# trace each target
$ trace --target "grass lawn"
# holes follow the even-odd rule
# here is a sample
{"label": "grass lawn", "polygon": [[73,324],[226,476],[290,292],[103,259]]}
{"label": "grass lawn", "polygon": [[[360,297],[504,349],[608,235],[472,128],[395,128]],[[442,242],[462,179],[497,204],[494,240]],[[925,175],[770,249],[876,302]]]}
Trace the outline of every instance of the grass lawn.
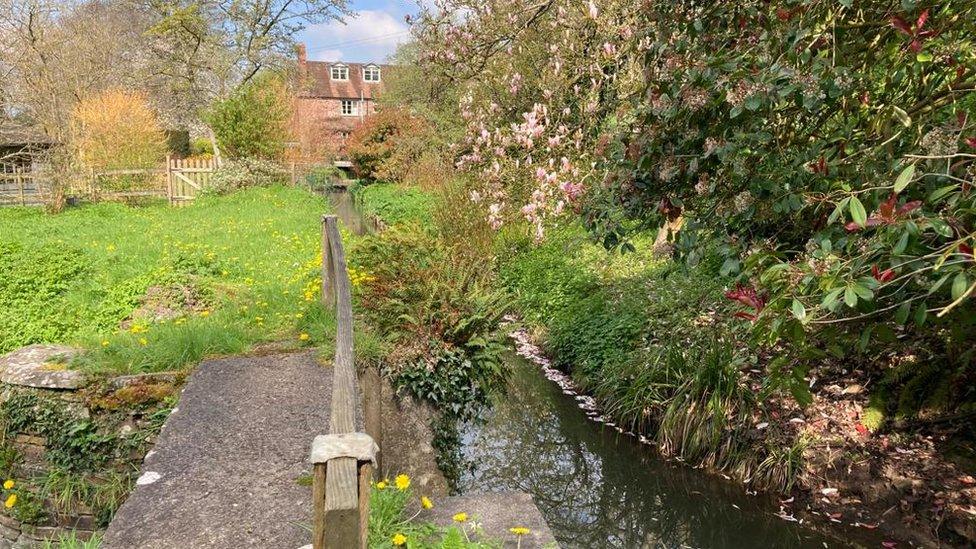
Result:
{"label": "grass lawn", "polygon": [[329,208],[326,199],[296,188],[257,188],[222,197],[205,197],[182,209],[162,204],[138,207],[107,203],[74,208],[53,216],[36,209],[2,208],[0,216],[0,354],[33,343],[63,343],[83,346],[91,350],[80,362],[89,371],[133,373],[177,369],[199,361],[204,356],[242,352],[263,341],[286,340],[302,346],[329,343],[333,337],[333,317],[319,305],[320,217]]}

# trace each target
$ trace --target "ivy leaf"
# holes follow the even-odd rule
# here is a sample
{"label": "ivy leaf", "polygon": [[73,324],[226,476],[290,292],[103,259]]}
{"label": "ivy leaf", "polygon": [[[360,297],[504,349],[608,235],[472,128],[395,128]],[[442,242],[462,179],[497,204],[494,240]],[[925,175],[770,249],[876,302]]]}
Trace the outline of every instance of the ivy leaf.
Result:
{"label": "ivy leaf", "polygon": [[894,193],[899,194],[904,190],[913,179],[915,172],[915,165],[913,164],[907,167],[900,173],[895,182],[894,187]]}
{"label": "ivy leaf", "polygon": [[855,196],[851,197],[850,206],[852,220],[860,226],[864,227],[866,226],[867,214],[863,205],[859,199]]}
{"label": "ivy leaf", "polygon": [[965,272],[960,272],[955,276],[951,289],[951,297],[954,301],[958,299],[964,294],[968,287],[968,278]]}

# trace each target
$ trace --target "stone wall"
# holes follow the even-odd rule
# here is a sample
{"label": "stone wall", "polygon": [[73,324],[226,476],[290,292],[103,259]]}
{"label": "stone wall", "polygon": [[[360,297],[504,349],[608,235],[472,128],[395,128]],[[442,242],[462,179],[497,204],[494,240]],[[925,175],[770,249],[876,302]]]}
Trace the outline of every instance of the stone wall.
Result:
{"label": "stone wall", "polygon": [[0,509],[0,549],[24,549],[42,546],[47,541],[71,534],[79,541],[87,540],[102,531],[129,491],[144,456],[153,443],[175,393],[174,383],[180,381],[174,373],[95,379],[68,366],[79,350],[61,346],[34,345],[0,357],[0,473],[15,483],[13,488],[3,490],[3,499],[14,493],[18,498],[13,507]]}

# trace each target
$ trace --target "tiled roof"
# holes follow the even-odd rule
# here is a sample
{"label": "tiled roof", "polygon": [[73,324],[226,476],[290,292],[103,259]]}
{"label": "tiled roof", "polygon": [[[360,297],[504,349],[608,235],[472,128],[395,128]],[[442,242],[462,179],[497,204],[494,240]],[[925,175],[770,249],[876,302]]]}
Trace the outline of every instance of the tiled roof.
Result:
{"label": "tiled roof", "polygon": [[[307,61],[307,72],[308,78],[305,95],[312,97],[349,99],[372,99],[383,91],[384,85],[382,80],[389,66],[373,64],[381,68],[381,82],[364,82],[363,77],[363,68],[371,64],[354,63],[336,63]],[[332,80],[331,75],[331,67],[336,64],[340,64],[348,67],[348,80]]]}

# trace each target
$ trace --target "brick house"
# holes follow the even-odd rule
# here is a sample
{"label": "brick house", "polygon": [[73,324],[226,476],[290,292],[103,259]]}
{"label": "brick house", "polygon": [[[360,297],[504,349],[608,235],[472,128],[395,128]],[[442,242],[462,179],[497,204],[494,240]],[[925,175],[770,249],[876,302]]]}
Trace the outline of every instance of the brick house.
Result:
{"label": "brick house", "polygon": [[298,70],[301,83],[296,101],[295,122],[296,136],[304,156],[323,157],[341,155],[344,142],[350,133],[376,111],[375,99],[383,92],[383,75],[389,66],[371,63],[320,62],[307,60],[305,45],[298,45]]}

